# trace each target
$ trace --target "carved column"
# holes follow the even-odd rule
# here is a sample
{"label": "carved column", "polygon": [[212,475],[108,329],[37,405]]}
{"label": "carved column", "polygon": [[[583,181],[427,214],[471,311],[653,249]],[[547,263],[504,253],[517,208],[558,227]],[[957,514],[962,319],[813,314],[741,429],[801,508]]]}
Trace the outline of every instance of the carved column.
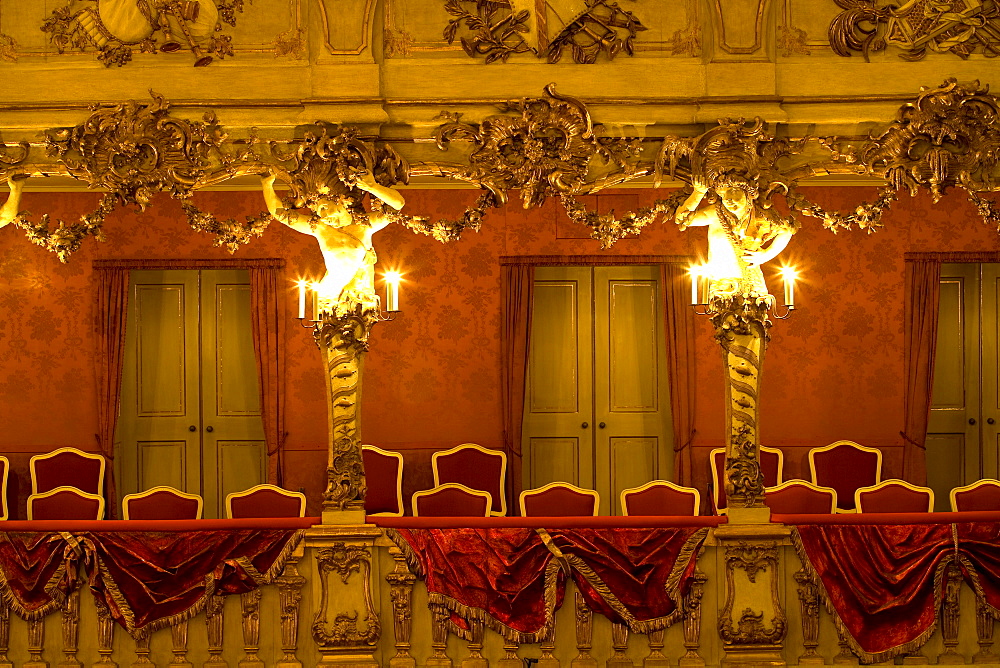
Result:
{"label": "carved column", "polygon": [[134,636],[136,657],[134,661],[131,665],[131,668],[146,668],[152,664],[149,658],[150,650],[150,634],[144,630],[139,630],[138,633]]}
{"label": "carved column", "polygon": [[218,595],[214,595],[208,599],[205,613],[208,644],[208,657],[202,668],[228,668],[228,664],[223,657],[224,637],[224,607],[225,597]]}
{"label": "carved column", "polygon": [[10,632],[10,607],[0,598],[0,668],[13,668],[13,664],[8,657]]}
{"label": "carved column", "polygon": [[365,311],[359,303],[356,310],[341,317],[332,316],[329,311],[322,311],[322,321],[314,333],[321,351],[328,376],[329,434],[329,446],[326,487],[323,503],[323,524],[362,524],[364,520],[364,499],[367,489],[361,455],[361,444],[358,436],[363,364],[371,328],[378,318],[374,311]]}
{"label": "carved column", "polygon": [[118,668],[118,664],[112,659],[113,651],[115,622],[111,616],[110,612],[100,598],[94,597],[94,601],[97,612],[97,645],[99,658],[95,666],[101,668]]}
{"label": "carved column", "polygon": [[[679,668],[703,668],[705,664],[705,659],[699,655],[702,611],[702,599],[704,592],[704,585],[708,578],[706,574],[699,569],[696,562],[695,570],[692,576],[690,588],[685,600],[685,613],[683,624],[685,653],[679,660]],[[701,548],[699,554],[705,549]]]}
{"label": "carved column", "polygon": [[44,647],[44,619],[39,619],[28,622],[28,636],[27,641],[29,656],[28,660],[23,664],[23,668],[48,668],[49,664],[42,658],[42,654]]}
{"label": "carved column", "polygon": [[761,297],[745,296],[739,293],[723,297],[712,296],[709,307],[716,338],[723,350],[724,371],[726,380],[727,449],[724,482],[731,522],[768,522],[770,515],[763,502],[763,478],[759,462],[759,393],[761,372],[768,335],[769,322],[766,301]]}
{"label": "carved column", "polygon": [[372,668],[376,666],[374,652],[381,634],[381,623],[376,613],[372,596],[371,567],[372,551],[375,537],[381,534],[381,530],[374,526],[323,525],[311,528],[307,534],[307,543],[312,549],[316,559],[320,596],[312,627],[312,634],[321,656],[318,666],[357,667]]}
{"label": "carved column", "polygon": [[298,628],[302,595],[301,591],[307,580],[298,572],[298,563],[305,551],[301,542],[293,554],[287,560],[282,574],[274,580],[278,587],[280,612],[282,658],[277,663],[277,668],[301,668],[302,664],[297,657],[298,643]]}
{"label": "carved column", "polygon": [[976,603],[976,622],[979,650],[973,657],[973,663],[1000,663],[1000,656],[992,651],[995,621],[991,612],[983,600],[977,596]]}
{"label": "carved column", "polygon": [[188,622],[184,621],[171,626],[172,648],[173,657],[169,665],[170,668],[193,668],[193,664],[187,660],[186,656],[188,649]]}
{"label": "carved column", "polygon": [[819,630],[820,603],[818,586],[809,572],[802,568],[794,574],[794,579],[799,586],[797,590],[800,603],[804,653],[798,657],[798,665],[824,665],[824,658],[817,653]]}
{"label": "carved column", "polygon": [[575,603],[576,641],[578,654],[571,662],[571,668],[596,668],[597,664],[596,659],[591,655],[592,643],[593,615],[592,611],[586,604],[581,594],[576,591],[575,596]]}
{"label": "carved column", "polygon": [[242,628],[244,643],[244,658],[238,662],[239,668],[264,668],[264,663],[258,658],[260,622],[259,613],[261,592],[258,588],[240,595],[242,615]]}
{"label": "carved column", "polygon": [[450,613],[445,607],[434,604],[431,608],[432,620],[431,630],[432,648],[432,654],[424,664],[429,668],[452,668],[453,663],[446,653],[448,634],[447,622],[450,617]]}
{"label": "carved column", "polygon": [[544,638],[540,641],[540,656],[537,662],[537,668],[559,668],[560,662],[553,654],[556,644],[556,632],[555,619],[553,619],[553,626],[551,632]]}
{"label": "carved column", "polygon": [[515,640],[505,638],[503,646],[504,654],[498,661],[497,668],[525,668],[526,663],[521,660],[517,654],[519,645]]}
{"label": "carved column", "polygon": [[718,620],[718,628],[725,655],[721,662],[723,666],[741,666],[780,667],[786,665],[782,652],[783,642],[786,632],[786,617],[779,594],[778,540],[788,537],[790,530],[784,526],[764,525],[730,525],[717,529],[716,536],[724,556],[725,588],[725,601]]}
{"label": "carved column", "polygon": [[643,659],[643,668],[667,668],[669,661],[662,651],[664,647],[665,628],[648,633],[648,638],[649,654]]}
{"label": "carved column", "polygon": [[74,589],[67,597],[63,605],[61,618],[62,624],[62,649],[64,656],[57,666],[61,668],[79,668],[83,665],[76,657],[78,648],[80,612],[79,607],[80,594],[79,589]]}
{"label": "carved column", "polygon": [[839,652],[833,659],[833,663],[839,665],[858,665],[859,663],[857,656],[852,651],[845,635],[838,628],[838,638]]}
{"label": "carved column", "polygon": [[964,656],[956,651],[958,645],[960,592],[962,585],[962,573],[957,561],[953,560],[946,569],[945,595],[941,605],[941,627],[944,649],[938,656],[938,664],[965,664]]}
{"label": "carved column", "polygon": [[606,661],[607,668],[633,668],[634,664],[632,660],[627,655],[628,634],[629,634],[628,628],[625,624],[613,621],[611,630],[613,655]]}
{"label": "carved column", "polygon": [[412,591],[416,576],[409,571],[404,557],[398,547],[394,546],[388,549],[395,563],[394,570],[385,577],[390,586],[390,595],[393,611],[393,624],[396,654],[389,661],[390,668],[415,668],[416,662],[409,652],[412,621]]}

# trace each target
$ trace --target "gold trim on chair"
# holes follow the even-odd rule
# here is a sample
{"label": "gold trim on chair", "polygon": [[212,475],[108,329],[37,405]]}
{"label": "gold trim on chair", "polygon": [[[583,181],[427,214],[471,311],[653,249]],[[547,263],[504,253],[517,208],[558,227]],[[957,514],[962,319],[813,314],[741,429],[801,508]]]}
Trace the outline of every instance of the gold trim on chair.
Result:
{"label": "gold trim on chair", "polygon": [[[392,458],[398,460],[397,472],[395,484],[396,495],[398,512],[391,512],[387,511],[375,513],[365,513],[370,516],[381,517],[400,517],[404,515],[404,509],[402,489],[402,483],[404,462],[404,458],[400,452],[385,450],[373,445],[367,444],[362,444],[362,456],[365,451],[370,451],[384,457]],[[436,478],[437,474],[435,469],[435,484],[437,484]],[[369,473],[366,470],[366,481]]]}
{"label": "gold trim on chair", "polygon": [[197,494],[184,492],[171,486],[161,485],[146,490],[142,492],[125,495],[122,500],[123,518],[126,520],[131,520],[129,507],[131,501],[148,497],[158,493],[166,492],[176,497],[186,499],[197,500],[197,509],[195,518],[184,518],[187,519],[202,519],[203,507],[204,502],[201,496]]}
{"label": "gold trim on chair", "polygon": [[434,495],[446,489],[455,489],[475,497],[485,498],[487,503],[483,517],[490,516],[492,505],[492,495],[488,492],[481,490],[472,489],[459,483],[445,483],[428,490],[421,490],[414,493],[411,498],[411,506],[414,518],[419,516],[418,500],[421,498]]}
{"label": "gold trim on chair", "polygon": [[981,487],[995,487],[1000,493],[1000,480],[992,479],[980,479],[970,484],[963,486],[953,488],[950,492],[950,507],[953,512],[960,512],[957,506],[958,505],[956,496],[960,493],[972,491]]}
{"label": "gold trim on chair", "polygon": [[102,495],[104,488],[104,483],[106,464],[105,458],[99,454],[88,453],[72,447],[63,447],[47,453],[32,456],[29,461],[29,467],[32,485],[32,495],[39,494],[37,487],[36,466],[37,462],[55,457],[61,454],[69,452],[86,459],[91,459],[98,460],[100,464],[97,493]]}
{"label": "gold trim on chair", "polygon": [[525,512],[525,499],[529,497],[540,495],[550,489],[555,488],[567,489],[581,495],[590,496],[593,498],[593,505],[592,516],[597,516],[599,511],[600,498],[599,494],[596,490],[584,489],[570,483],[569,482],[551,482],[541,487],[522,491],[519,496],[519,502],[520,512],[522,516],[527,516]]}
{"label": "gold trim on chair", "polygon": [[260,484],[243,491],[231,493],[226,496],[226,514],[227,518],[232,519],[232,500],[249,496],[261,490],[268,490],[276,492],[284,496],[296,498],[300,500],[299,517],[305,517],[306,502],[306,498],[304,494],[300,492],[293,492],[271,484]]}
{"label": "gold trim on chair", "polygon": [[653,480],[638,487],[625,489],[620,492],[620,506],[623,516],[629,516],[627,500],[628,496],[634,495],[655,487],[665,487],[675,491],[694,496],[693,516],[698,516],[700,513],[700,504],[701,500],[699,490],[695,488],[682,486],[672,482],[663,480]]}
{"label": "gold trim on chair", "polygon": [[102,495],[85,492],[75,487],[69,486],[60,486],[42,493],[29,495],[27,502],[27,517],[29,521],[34,519],[33,515],[34,513],[33,506],[35,501],[45,499],[59,494],[68,492],[84,499],[98,501],[98,510],[97,517],[92,519],[99,520],[104,520],[106,502]]}
{"label": "gold trim on chair", "polygon": [[934,512],[934,493],[931,488],[923,486],[918,486],[901,479],[888,479],[879,482],[875,485],[863,487],[856,490],[854,495],[855,505],[857,512],[862,513],[866,512],[862,508],[862,496],[865,494],[893,487],[901,487],[912,491],[927,494],[928,506],[927,512]]}
{"label": "gold trim on chair", "polygon": [[829,513],[834,515],[837,511],[837,493],[835,489],[831,487],[820,486],[808,481],[800,479],[792,479],[777,485],[765,488],[765,504],[767,504],[767,494],[775,492],[779,492],[789,488],[797,487],[801,487],[820,492],[828,492],[831,496],[831,507]]}
{"label": "gold trim on chair", "polygon": [[[883,460],[883,455],[880,449],[862,445],[850,440],[840,440],[827,445],[810,449],[808,454],[811,480],[812,483],[818,485],[815,464],[815,454],[829,451],[839,447],[852,447],[860,451],[867,452],[873,452],[877,455],[876,474],[875,481],[877,485],[882,480],[881,475]],[[857,510],[846,509],[842,509],[838,507],[837,513],[852,513]]]}
{"label": "gold trim on chair", "polygon": [[500,511],[494,511],[491,500],[490,511],[490,516],[506,516],[507,510],[505,488],[506,482],[507,460],[506,454],[502,451],[489,449],[474,443],[465,443],[443,451],[434,452],[431,458],[433,477],[435,486],[441,486],[438,468],[438,459],[464,450],[473,449],[493,457],[499,457],[501,461],[500,481],[499,492]]}

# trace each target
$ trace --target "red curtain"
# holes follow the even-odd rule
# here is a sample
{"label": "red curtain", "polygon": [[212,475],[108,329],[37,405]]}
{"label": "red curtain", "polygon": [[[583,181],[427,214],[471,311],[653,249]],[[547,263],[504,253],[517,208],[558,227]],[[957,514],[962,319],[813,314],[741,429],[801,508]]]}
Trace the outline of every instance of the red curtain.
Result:
{"label": "red curtain", "polygon": [[504,450],[507,455],[509,465],[507,473],[506,488],[508,513],[514,514],[521,485],[521,435],[529,345],[534,285],[534,264],[507,264],[502,266],[501,330],[501,390]]}
{"label": "red curtain", "polygon": [[284,377],[284,350],[281,344],[285,335],[285,317],[282,269],[276,265],[250,267],[252,337],[258,374],[260,405],[268,455],[268,481],[278,485],[282,484],[284,444],[286,433],[284,427],[284,404],[285,400]]}
{"label": "red curtain", "polygon": [[98,432],[96,436],[100,452],[106,459],[105,475],[106,487],[105,492],[109,517],[117,517],[117,498],[114,474],[115,434],[120,402],[122,370],[123,365],[128,294],[129,270],[123,267],[95,267],[95,276],[97,283],[97,306],[96,310],[98,395]]}
{"label": "red curtain", "polygon": [[694,323],[694,315],[689,302],[690,291],[687,267],[676,263],[661,264],[661,283],[663,287],[665,330],[665,348],[669,377],[675,459],[674,478],[680,485],[692,485],[693,479],[692,443],[696,433],[695,422],[696,378],[695,367],[696,361]]}
{"label": "red curtain", "polygon": [[904,429],[901,433],[904,440],[903,465],[903,479],[919,485],[926,484],[925,444],[933,386],[934,361],[936,345],[939,303],[941,262],[940,258],[907,259],[905,263],[905,275],[907,295],[904,318],[904,354],[906,374],[904,404]]}

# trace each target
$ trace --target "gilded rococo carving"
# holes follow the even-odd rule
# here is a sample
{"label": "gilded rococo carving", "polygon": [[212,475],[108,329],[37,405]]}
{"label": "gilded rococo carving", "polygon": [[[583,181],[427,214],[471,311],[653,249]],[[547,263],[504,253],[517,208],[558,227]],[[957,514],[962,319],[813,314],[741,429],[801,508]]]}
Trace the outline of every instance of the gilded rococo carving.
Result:
{"label": "gilded rococo carving", "polygon": [[[332,546],[319,549],[316,554],[321,586],[321,602],[312,626],[313,637],[322,650],[334,650],[376,646],[381,633],[380,621],[373,605],[370,580],[371,568],[371,550],[366,546],[336,542]],[[361,577],[365,607],[364,630],[358,629],[360,611],[351,612],[338,611],[334,613],[333,622],[329,620],[328,609],[337,602],[331,591],[330,576],[336,574],[345,586],[355,572]]]}
{"label": "gilded rococo carving", "polygon": [[60,53],[70,50],[83,52],[95,50],[98,60],[108,67],[127,65],[136,53],[171,53],[187,50],[195,57],[194,66],[207,66],[216,56],[220,59],[233,55],[232,37],[222,31],[224,23],[235,27],[237,15],[244,10],[245,0],[70,0],[63,6],[57,7],[43,23],[41,29]]}
{"label": "gilded rococo carving", "polygon": [[[786,620],[779,596],[778,585],[778,562],[777,547],[774,542],[754,543],[740,541],[737,545],[725,547],[726,600],[718,621],[719,634],[725,645],[778,645],[785,636]],[[747,607],[740,611],[738,618],[734,619],[735,589],[734,583],[736,570],[742,570],[750,583],[754,583],[759,575],[769,577],[771,600],[765,603],[773,610],[769,623],[765,623],[765,611]]]}

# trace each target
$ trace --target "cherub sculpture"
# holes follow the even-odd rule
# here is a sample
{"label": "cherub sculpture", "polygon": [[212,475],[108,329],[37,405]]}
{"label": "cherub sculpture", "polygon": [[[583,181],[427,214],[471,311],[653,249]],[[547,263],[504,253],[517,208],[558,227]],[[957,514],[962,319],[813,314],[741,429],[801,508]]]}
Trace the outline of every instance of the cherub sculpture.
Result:
{"label": "cherub sculpture", "polygon": [[8,177],[7,181],[10,189],[10,193],[5,203],[0,209],[0,229],[11,223],[16,219],[19,212],[20,201],[26,177],[17,178],[13,177]]}
{"label": "cherub sculpture", "polygon": [[275,174],[262,175],[263,195],[269,211],[276,220],[299,232],[313,236],[317,239],[325,261],[326,273],[317,289],[321,299],[332,305],[330,311],[338,317],[355,310],[360,303],[362,310],[375,309],[378,303],[374,286],[374,268],[376,256],[372,241],[372,236],[392,222],[381,210],[383,204],[398,210],[404,206],[404,199],[397,190],[378,184],[369,172],[356,177],[354,188],[372,194],[372,212],[365,211],[358,198],[350,195],[333,195],[328,192],[318,193],[304,201],[302,206],[288,208],[274,190]]}

